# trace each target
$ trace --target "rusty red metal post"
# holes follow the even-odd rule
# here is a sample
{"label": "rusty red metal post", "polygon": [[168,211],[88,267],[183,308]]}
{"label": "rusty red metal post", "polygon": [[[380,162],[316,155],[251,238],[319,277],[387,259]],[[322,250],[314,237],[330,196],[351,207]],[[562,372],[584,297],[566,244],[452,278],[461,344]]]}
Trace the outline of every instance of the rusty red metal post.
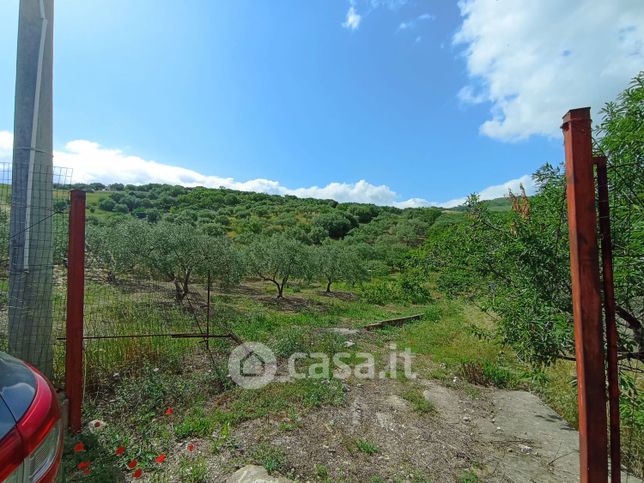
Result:
{"label": "rusty red metal post", "polygon": [[610,442],[611,482],[617,483],[621,481],[619,390],[618,359],[618,334],[615,316],[615,301],[613,275],[612,242],[611,235],[607,164],[606,156],[594,158],[597,169],[597,180],[599,223],[599,228],[601,243],[602,265],[602,276],[607,349],[607,366],[609,398]]}
{"label": "rusty red metal post", "polygon": [[582,482],[607,482],[608,472],[606,402],[599,270],[596,225],[594,170],[592,150],[590,107],[570,110],[564,117],[563,130],[565,145],[568,217],[570,241],[570,255],[578,392],[580,449],[580,476]]}
{"label": "rusty red metal post", "polygon": [[69,429],[75,433],[81,431],[81,418],[83,391],[83,325],[84,291],[85,239],[85,215],[86,195],[84,191],[73,190],[70,194],[70,201],[68,253],[67,306],[66,335],[65,376],[65,391],[69,405]]}

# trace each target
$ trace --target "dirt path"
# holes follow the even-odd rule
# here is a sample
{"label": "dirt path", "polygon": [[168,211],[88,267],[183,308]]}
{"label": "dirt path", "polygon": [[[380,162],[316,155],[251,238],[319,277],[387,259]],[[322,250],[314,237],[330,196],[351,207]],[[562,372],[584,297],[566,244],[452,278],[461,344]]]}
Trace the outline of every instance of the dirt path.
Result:
{"label": "dirt path", "polygon": [[[409,382],[383,380],[347,384],[347,403],[340,407],[323,408],[303,416],[295,429],[285,431],[278,420],[254,420],[240,426],[234,433],[238,451],[244,452],[263,444],[269,444],[286,456],[290,470],[289,477],[299,481],[412,481],[475,481],[473,474],[481,481],[506,482],[578,482],[578,433],[534,395],[523,391],[506,391],[484,388],[475,400],[463,392],[428,380],[417,380],[412,384],[435,409],[422,414],[402,396],[409,390]],[[357,441],[366,441],[377,449],[371,454],[359,449]],[[625,475],[623,481],[641,481],[631,477],[627,480]]]}

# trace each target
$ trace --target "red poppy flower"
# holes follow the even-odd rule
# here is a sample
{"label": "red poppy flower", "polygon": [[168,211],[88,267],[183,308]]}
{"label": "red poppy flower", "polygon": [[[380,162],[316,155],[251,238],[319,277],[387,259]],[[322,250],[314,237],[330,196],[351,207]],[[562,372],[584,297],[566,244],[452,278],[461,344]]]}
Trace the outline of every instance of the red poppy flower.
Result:
{"label": "red poppy flower", "polygon": [[125,450],[125,448],[121,446],[122,447],[118,447],[115,451],[115,455],[117,456],[120,456],[124,454]]}
{"label": "red poppy flower", "polygon": [[163,454],[161,454],[155,458],[155,461],[158,463],[163,463],[165,460],[166,459],[166,455],[162,453]]}
{"label": "red poppy flower", "polygon": [[175,412],[174,411],[172,407],[170,407],[166,409],[165,414],[166,415],[171,415]]}
{"label": "red poppy flower", "polygon": [[90,461],[81,461],[77,466],[77,467],[79,470],[83,470],[87,469],[90,465],[91,464]]}
{"label": "red poppy flower", "polygon": [[136,479],[140,478],[142,475],[142,469],[138,468],[133,474],[133,478]]}
{"label": "red poppy flower", "polygon": [[195,448],[194,444],[190,443],[187,445],[187,449],[189,452],[193,452],[194,448]]}
{"label": "red poppy flower", "polygon": [[95,429],[96,428],[100,427],[102,423],[100,421],[96,421],[94,424]]}
{"label": "red poppy flower", "polygon": [[127,464],[128,468],[132,469],[136,467],[138,463],[136,459],[133,459]]}
{"label": "red poppy flower", "polygon": [[83,441],[79,442],[75,445],[74,444],[73,451],[76,453],[80,452],[85,451],[85,447]]}

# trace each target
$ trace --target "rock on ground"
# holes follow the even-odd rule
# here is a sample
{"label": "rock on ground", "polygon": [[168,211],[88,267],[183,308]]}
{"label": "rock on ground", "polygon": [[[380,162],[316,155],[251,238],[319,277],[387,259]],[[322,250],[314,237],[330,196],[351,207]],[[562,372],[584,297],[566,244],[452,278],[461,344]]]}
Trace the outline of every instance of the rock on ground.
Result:
{"label": "rock on ground", "polygon": [[226,479],[226,483],[292,483],[292,480],[281,477],[274,477],[268,474],[268,473],[263,467],[255,465],[248,465],[239,469],[232,475]]}

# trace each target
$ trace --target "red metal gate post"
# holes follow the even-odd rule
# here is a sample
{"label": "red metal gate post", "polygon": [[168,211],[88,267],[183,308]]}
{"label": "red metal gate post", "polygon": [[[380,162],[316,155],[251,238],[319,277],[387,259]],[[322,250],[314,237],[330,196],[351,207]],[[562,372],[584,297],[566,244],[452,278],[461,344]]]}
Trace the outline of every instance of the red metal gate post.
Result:
{"label": "red metal gate post", "polygon": [[568,221],[570,238],[570,254],[578,394],[580,447],[580,476],[582,482],[606,482],[608,477],[607,432],[605,384],[600,288],[596,226],[594,171],[592,148],[590,108],[570,110],[564,117],[563,129],[565,145],[567,188]]}
{"label": "red metal gate post", "polygon": [[607,365],[609,397],[610,445],[611,479],[612,483],[620,483],[621,477],[619,392],[618,355],[618,333],[615,316],[616,306],[615,301],[613,275],[612,242],[610,224],[610,216],[608,182],[607,161],[606,157],[602,156],[594,158],[597,169],[597,180],[599,223],[599,229],[601,240],[602,266],[602,276],[607,349]]}
{"label": "red metal gate post", "polygon": [[81,431],[81,416],[83,392],[83,324],[84,290],[85,236],[85,215],[86,195],[84,191],[72,190],[70,194],[71,202],[69,220],[67,299],[66,342],[65,375],[65,391],[69,405],[69,429],[75,433]]}

